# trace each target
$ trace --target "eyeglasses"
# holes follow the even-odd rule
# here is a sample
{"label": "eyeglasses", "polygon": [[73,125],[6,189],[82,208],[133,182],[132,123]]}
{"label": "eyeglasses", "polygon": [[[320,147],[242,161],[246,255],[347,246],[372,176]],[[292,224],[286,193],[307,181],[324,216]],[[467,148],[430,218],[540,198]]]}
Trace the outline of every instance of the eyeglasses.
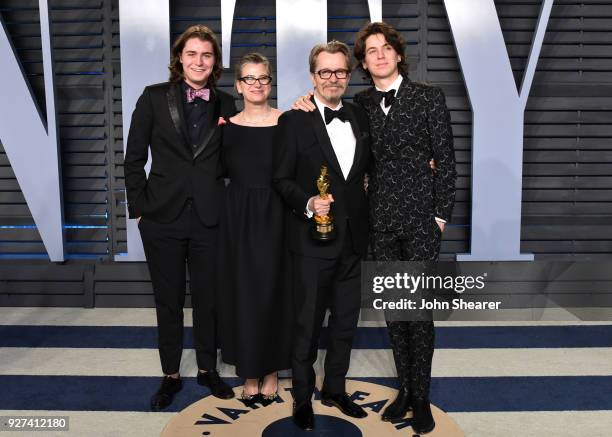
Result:
{"label": "eyeglasses", "polygon": [[257,81],[262,85],[269,85],[272,81],[272,77],[267,75],[259,77],[249,76],[241,77],[237,80],[239,80],[249,85],[254,85]]}
{"label": "eyeglasses", "polygon": [[346,69],[332,70],[327,69],[323,69],[316,72],[315,73],[322,79],[326,80],[331,78],[332,74],[336,76],[337,79],[345,79],[349,76],[350,72],[350,71]]}

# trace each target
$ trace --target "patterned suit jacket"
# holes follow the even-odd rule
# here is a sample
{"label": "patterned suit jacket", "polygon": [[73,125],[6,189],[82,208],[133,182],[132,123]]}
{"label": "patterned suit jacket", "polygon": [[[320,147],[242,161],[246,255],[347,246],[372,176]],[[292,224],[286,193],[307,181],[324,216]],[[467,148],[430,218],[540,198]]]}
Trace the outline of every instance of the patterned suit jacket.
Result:
{"label": "patterned suit jacket", "polygon": [[[355,96],[355,102],[364,107],[369,117],[374,161],[369,176],[370,223],[373,231],[413,234],[418,229],[428,228],[435,224],[435,216],[449,221],[454,203],[456,174],[452,132],[449,112],[446,106],[444,94],[440,88],[423,84],[415,83],[404,77],[389,112],[386,116],[373,97],[375,87],[364,90]],[[432,170],[429,165],[430,158],[435,158],[437,170]]]}

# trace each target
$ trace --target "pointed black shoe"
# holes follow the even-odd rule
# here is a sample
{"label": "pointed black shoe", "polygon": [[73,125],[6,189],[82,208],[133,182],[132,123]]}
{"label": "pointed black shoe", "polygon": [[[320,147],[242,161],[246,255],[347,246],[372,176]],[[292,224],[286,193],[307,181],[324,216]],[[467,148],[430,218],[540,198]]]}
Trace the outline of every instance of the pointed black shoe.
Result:
{"label": "pointed black shoe", "polygon": [[381,418],[384,421],[389,421],[398,420],[404,418],[408,411],[411,409],[410,394],[409,390],[404,388],[400,388],[396,398],[384,411]]}
{"label": "pointed black shoe", "polygon": [[150,407],[152,411],[161,411],[167,408],[172,402],[175,394],[179,392],[182,388],[182,380],[179,378],[173,378],[168,376],[164,376],[161,384],[158,390],[152,397],[150,403]]}
{"label": "pointed black shoe", "polygon": [[256,405],[257,403],[261,403],[261,396],[259,393],[251,395],[247,394],[243,390],[241,394],[238,399],[241,402],[247,407],[250,408],[257,408]]}
{"label": "pointed black shoe", "polygon": [[267,395],[260,393],[259,396],[259,401],[263,407],[266,407],[277,401],[279,397],[277,392]]}
{"label": "pointed black shoe", "polygon": [[413,431],[417,434],[426,434],[432,431],[435,427],[435,422],[432,415],[429,400],[427,399],[422,400],[412,399],[413,414],[412,425]]}
{"label": "pointed black shoe", "polygon": [[197,384],[208,387],[210,390],[212,395],[218,398],[223,399],[230,399],[234,397],[234,393],[231,387],[222,380],[219,375],[217,371],[214,369],[206,372],[202,372],[198,371],[197,380]]}
{"label": "pointed black shoe", "polygon": [[311,402],[309,401],[302,404],[297,408],[294,403],[293,414],[293,422],[301,429],[306,431],[310,431],[314,429],[314,415]]}
{"label": "pointed black shoe", "polygon": [[321,403],[326,406],[334,406],[338,408],[344,414],[351,417],[358,418],[362,418],[368,416],[361,406],[352,401],[346,393],[338,394],[330,394],[323,391],[321,393]]}
{"label": "pointed black shoe", "polygon": [[[278,374],[276,371],[276,389],[273,393],[267,394],[265,394],[260,392],[260,399],[259,399],[262,406],[266,407],[277,401],[279,399],[278,392]],[[261,382],[263,386],[263,380],[266,378],[262,378]]]}

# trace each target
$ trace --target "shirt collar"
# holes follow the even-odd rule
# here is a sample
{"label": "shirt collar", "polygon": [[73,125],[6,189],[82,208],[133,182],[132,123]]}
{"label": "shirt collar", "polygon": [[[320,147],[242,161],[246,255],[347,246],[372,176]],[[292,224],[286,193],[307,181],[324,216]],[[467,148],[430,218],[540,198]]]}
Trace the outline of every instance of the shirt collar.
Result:
{"label": "shirt collar", "polygon": [[395,93],[396,95],[403,80],[403,77],[400,73],[397,78],[389,85],[387,89],[384,90],[379,88],[375,86],[375,90],[385,92],[392,89],[395,89],[396,93]]}
{"label": "shirt collar", "polygon": [[[318,109],[324,121],[325,119],[324,108],[330,106],[325,105],[320,99],[318,99],[316,95],[314,95],[314,99]],[[338,110],[343,107],[342,100],[340,100],[339,104],[334,108],[329,108],[333,110]]]}

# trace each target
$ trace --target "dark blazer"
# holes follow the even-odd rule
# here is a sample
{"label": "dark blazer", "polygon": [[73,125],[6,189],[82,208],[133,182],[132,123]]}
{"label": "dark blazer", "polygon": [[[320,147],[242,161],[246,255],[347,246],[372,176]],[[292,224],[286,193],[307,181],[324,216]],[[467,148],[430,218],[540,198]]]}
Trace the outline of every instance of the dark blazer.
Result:
{"label": "dark blazer", "polygon": [[[350,121],[356,140],[356,146],[353,164],[347,179],[345,180],[331,143],[323,120],[318,109],[312,112],[293,110],[286,112],[279,118],[278,153],[273,183],[291,210],[288,219],[288,237],[292,251],[306,256],[331,259],[337,257],[342,249],[342,244],[349,225],[355,252],[362,255],[366,253],[368,242],[368,204],[364,184],[364,176],[370,160],[370,146],[369,123],[366,115],[362,108],[347,102],[343,102],[350,116]],[[313,224],[313,219],[308,219],[304,213],[309,198],[319,194],[316,183],[322,165],[327,165],[330,184],[330,192],[335,200],[331,207],[331,211],[338,233],[337,238],[330,242],[320,243],[312,239],[309,232]]]}
{"label": "dark blazer", "polygon": [[[192,199],[199,217],[206,226],[215,226],[218,222],[224,184],[219,157],[221,130],[218,126],[219,117],[229,118],[236,113],[235,103],[232,96],[217,89],[212,90],[207,122],[202,141],[194,148],[189,139],[183,112],[183,98],[180,83],[167,82],[146,87],[134,110],[128,137],[124,168],[129,217],[134,218],[142,216],[164,223],[171,222],[179,215],[188,198]],[[150,146],[152,157],[151,171],[147,180],[144,169]]]}
{"label": "dark blazer", "polygon": [[[391,231],[409,234],[420,228],[434,225],[435,216],[449,222],[454,202],[456,173],[452,131],[449,112],[446,106],[444,94],[440,88],[412,82],[404,77],[387,117],[373,98],[374,87],[359,92],[354,100],[365,109],[369,116],[372,141],[373,165],[369,173],[370,215],[372,230],[384,232]],[[428,164],[433,156],[438,170],[433,171]]]}

